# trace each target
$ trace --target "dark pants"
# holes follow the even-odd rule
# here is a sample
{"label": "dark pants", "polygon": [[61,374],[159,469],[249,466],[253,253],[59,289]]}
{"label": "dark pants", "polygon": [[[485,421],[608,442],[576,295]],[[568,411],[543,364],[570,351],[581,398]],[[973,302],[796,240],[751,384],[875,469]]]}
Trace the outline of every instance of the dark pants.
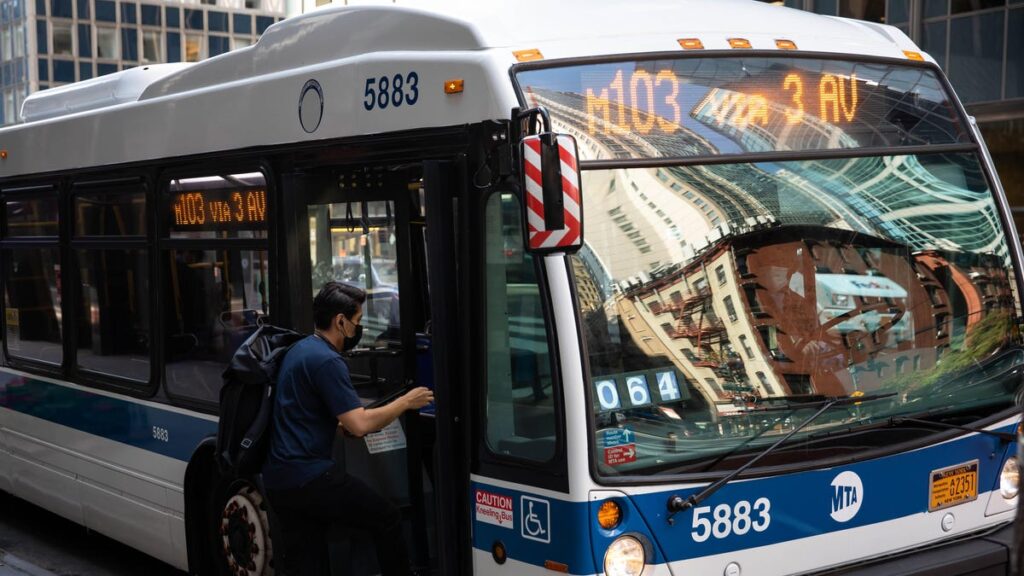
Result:
{"label": "dark pants", "polygon": [[321,576],[330,574],[326,535],[333,526],[345,532],[365,531],[373,538],[381,571],[383,576],[406,576],[411,574],[402,532],[400,511],[388,500],[360,479],[344,474],[329,472],[298,489],[279,491],[268,491],[269,500],[279,522],[284,541],[284,564],[287,576]]}

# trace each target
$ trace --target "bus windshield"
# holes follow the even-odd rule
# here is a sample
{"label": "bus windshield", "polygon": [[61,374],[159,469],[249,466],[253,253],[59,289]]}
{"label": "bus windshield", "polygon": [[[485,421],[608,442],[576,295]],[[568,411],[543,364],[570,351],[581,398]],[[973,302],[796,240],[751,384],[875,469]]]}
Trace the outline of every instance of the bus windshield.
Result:
{"label": "bus windshield", "polygon": [[[524,71],[517,76],[526,101],[549,107],[557,129],[578,137],[583,170],[585,245],[571,260],[582,318],[595,425],[594,458],[602,476],[671,474],[734,469],[818,409],[823,397],[887,394],[869,403],[835,406],[794,437],[791,450],[780,450],[766,465],[849,455],[934,433],[936,428],[890,429],[880,425],[899,415],[949,416],[962,425],[1012,406],[1024,357],[1014,324],[1020,308],[1009,252],[996,203],[977,154],[936,75],[927,68],[800,59],[718,58],[621,63]],[[650,168],[626,161],[663,158]]]}

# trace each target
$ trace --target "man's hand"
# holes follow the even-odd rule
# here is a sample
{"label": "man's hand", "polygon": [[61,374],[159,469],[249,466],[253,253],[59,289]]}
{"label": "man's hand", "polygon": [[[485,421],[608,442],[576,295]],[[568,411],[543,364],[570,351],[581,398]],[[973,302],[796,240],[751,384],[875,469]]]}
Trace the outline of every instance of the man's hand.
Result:
{"label": "man's hand", "polygon": [[401,400],[406,406],[406,410],[417,410],[425,406],[434,401],[434,395],[433,391],[425,387],[418,387],[411,390],[402,396]]}

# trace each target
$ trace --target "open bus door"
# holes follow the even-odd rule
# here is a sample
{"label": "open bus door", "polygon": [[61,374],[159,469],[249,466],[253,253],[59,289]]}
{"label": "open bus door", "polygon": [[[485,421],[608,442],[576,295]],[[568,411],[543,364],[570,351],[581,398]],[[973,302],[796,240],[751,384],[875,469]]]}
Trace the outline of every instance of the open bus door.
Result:
{"label": "open bus door", "polygon": [[[290,198],[287,248],[289,292],[296,296],[289,304],[298,330],[312,332],[313,324],[311,305],[313,295],[329,280],[349,283],[365,290],[368,298],[363,306],[363,337],[358,347],[346,354],[356,391],[367,405],[382,402],[418,385],[434,388],[436,403],[416,413],[408,413],[384,430],[364,438],[340,437],[334,444],[337,466],[371,484],[402,510],[410,558],[416,568],[438,574],[460,574],[456,532],[466,524],[455,517],[469,479],[453,427],[458,420],[457,376],[449,359],[458,337],[454,299],[456,291],[454,199],[461,189],[454,174],[461,170],[456,162],[430,161],[418,163],[355,165],[315,169],[285,177],[285,196]],[[358,533],[350,538],[330,538],[333,573],[355,576],[377,573],[372,541]]]}

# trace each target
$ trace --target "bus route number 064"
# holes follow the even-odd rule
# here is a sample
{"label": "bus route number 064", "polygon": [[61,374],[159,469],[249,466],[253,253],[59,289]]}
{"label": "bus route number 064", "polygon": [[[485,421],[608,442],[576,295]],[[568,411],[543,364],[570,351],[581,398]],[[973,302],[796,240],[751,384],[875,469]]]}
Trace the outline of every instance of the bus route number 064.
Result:
{"label": "bus route number 064", "polygon": [[740,501],[731,505],[727,503],[719,504],[713,508],[708,506],[694,508],[691,536],[695,542],[704,542],[712,536],[717,539],[724,539],[731,535],[743,536],[751,530],[758,532],[763,532],[769,527],[771,519],[769,511],[771,506],[769,499],[764,497],[757,499],[752,505],[747,501]]}
{"label": "bus route number 064", "polygon": [[368,111],[376,109],[398,108],[404,105],[412,106],[418,102],[419,95],[418,82],[418,75],[415,71],[411,71],[406,74],[383,75],[378,77],[365,78],[363,107]]}

